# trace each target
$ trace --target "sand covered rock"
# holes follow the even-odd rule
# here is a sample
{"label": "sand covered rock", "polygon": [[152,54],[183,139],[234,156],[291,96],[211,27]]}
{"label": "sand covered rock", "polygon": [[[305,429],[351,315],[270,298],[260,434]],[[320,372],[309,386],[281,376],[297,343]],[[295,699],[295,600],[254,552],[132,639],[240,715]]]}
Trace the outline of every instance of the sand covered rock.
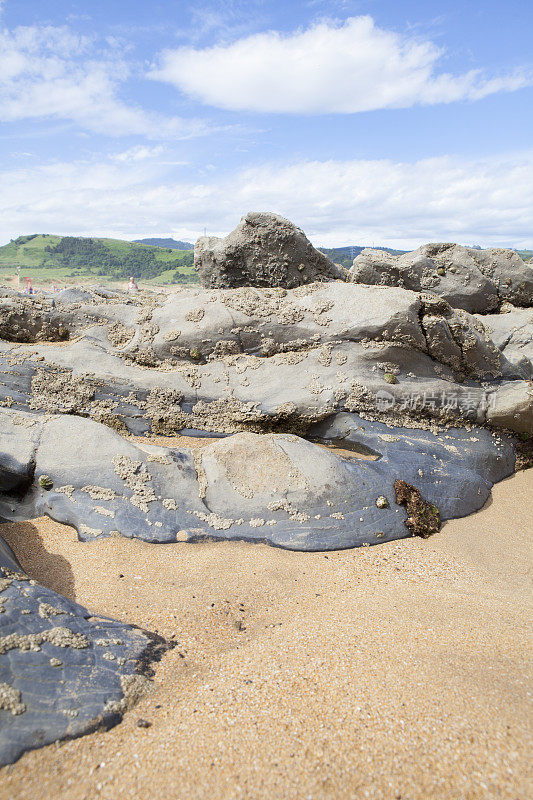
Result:
{"label": "sand covered rock", "polygon": [[439,243],[425,245],[412,252],[396,256],[380,250],[366,249],[355,258],[350,273],[356,283],[376,285],[399,286],[416,291],[427,291],[437,295],[449,302],[452,307],[475,313],[489,313],[497,309],[502,301],[508,301],[518,306],[533,306],[533,270],[515,251],[498,248],[480,250],[456,244]]}
{"label": "sand covered rock", "polygon": [[345,271],[312,246],[302,230],[286,219],[276,214],[265,212],[249,212],[229,235],[223,239],[214,237],[202,237],[198,239],[194,251],[194,263],[202,285],[207,288],[234,288],[243,286],[280,287],[290,288],[320,280],[344,279]]}

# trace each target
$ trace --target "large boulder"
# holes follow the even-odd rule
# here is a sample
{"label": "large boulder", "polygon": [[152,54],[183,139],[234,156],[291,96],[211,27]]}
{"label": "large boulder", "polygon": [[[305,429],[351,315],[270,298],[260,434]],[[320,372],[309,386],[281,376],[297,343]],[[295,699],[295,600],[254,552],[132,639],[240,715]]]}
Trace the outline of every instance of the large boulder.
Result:
{"label": "large boulder", "polygon": [[346,271],[332,262],[322,253],[313,247],[302,230],[286,219],[276,214],[264,212],[251,212],[242,218],[238,226],[226,238],[206,237],[199,238],[194,248],[194,263],[202,285],[207,288],[232,288],[246,286],[290,288],[320,280],[345,279]]}
{"label": "large boulder", "polygon": [[455,308],[463,309],[472,313],[488,313],[497,309],[502,301],[509,301],[516,305],[527,307],[533,305],[533,270],[515,251],[497,248],[482,250],[446,243],[434,243],[423,246],[412,252],[396,256],[380,250],[366,249],[355,258],[351,270],[352,280],[357,283],[394,286],[399,286],[417,291],[428,291],[445,299]]}

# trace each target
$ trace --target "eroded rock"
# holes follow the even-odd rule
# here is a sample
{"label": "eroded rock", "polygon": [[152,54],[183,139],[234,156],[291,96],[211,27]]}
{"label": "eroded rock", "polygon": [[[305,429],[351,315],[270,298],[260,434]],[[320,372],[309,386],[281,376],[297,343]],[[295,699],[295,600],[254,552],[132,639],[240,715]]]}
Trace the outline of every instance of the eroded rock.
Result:
{"label": "eroded rock", "polygon": [[448,243],[436,243],[423,246],[414,251],[397,256],[379,250],[365,249],[354,260],[350,275],[356,283],[404,287],[416,291],[428,291],[445,299],[453,307],[475,313],[489,313],[497,309],[502,301],[509,301],[518,306],[531,306],[533,302],[533,270],[515,251],[498,248],[481,250]]}
{"label": "eroded rock", "polygon": [[[450,429],[438,435],[427,430],[400,428],[365,420],[357,414],[337,414],[311,429],[312,440],[342,442],[341,452],[290,434],[257,434],[245,432],[223,438],[197,451],[133,444],[100,423],[63,415],[34,417],[37,431],[31,450],[26,450],[27,463],[9,464],[10,483],[17,468],[21,478],[16,490],[0,495],[0,515],[5,519],[25,519],[45,514],[76,527],[82,540],[121,535],[151,542],[167,542],[216,538],[262,541],[296,550],[322,550],[360,546],[410,535],[404,523],[407,516],[397,505],[393,482],[401,479],[418,489],[427,501],[438,506],[443,520],[470,513],[483,505],[494,482],[512,473],[516,459],[511,440],[484,429]],[[25,427],[15,422],[20,413],[0,410],[1,442],[8,441],[8,451],[13,451],[17,441],[26,442]],[[44,473],[50,478],[52,488],[42,488],[37,477]],[[362,451],[374,453],[374,461],[357,457]],[[0,443],[0,479],[5,458]]]}
{"label": "eroded rock", "polygon": [[212,237],[202,237],[197,241],[194,251],[194,265],[199,275],[202,286],[209,288],[233,288],[245,286],[290,288],[320,280],[345,279],[345,270],[331,262],[325,255],[313,247],[302,230],[286,219],[276,214],[264,212],[251,212],[242,218],[236,229],[223,239]]}
{"label": "eroded rock", "polygon": [[[429,294],[419,294],[399,288],[371,287],[333,281],[289,289],[182,290],[165,298],[155,296],[139,306],[115,299],[65,307],[61,311],[75,334],[69,344],[14,344],[0,341],[0,403],[12,409],[84,415],[103,422],[118,431],[172,433],[187,429],[232,433],[240,430],[304,433],[311,425],[336,412],[353,411],[397,425],[485,424],[487,407],[502,382],[524,378],[520,366],[510,363],[478,319]],[[118,319],[127,321],[128,337],[114,339]]]}
{"label": "eroded rock", "polygon": [[[82,541],[111,536],[135,537],[151,543],[213,539],[258,541],[296,550],[325,550],[371,545],[415,534],[431,534],[442,520],[470,514],[486,503],[492,484],[527,462],[525,445],[516,459],[516,440],[496,429],[512,429],[528,439],[532,422],[530,323],[520,310],[474,318],[468,311],[507,310],[508,300],[525,305],[531,301],[530,276],[512,254],[433,244],[400,260],[365,250],[359,277],[371,285],[344,282],[345,273],[312,247],[302,231],[277,215],[249,214],[226,240],[199,240],[194,257],[206,289],[183,289],[169,296],[141,291],[133,297],[97,286],[23,298],[12,291],[0,292],[0,512],[3,520],[26,520],[44,514],[75,527]],[[154,642],[131,626],[91,617],[85,609],[30,581],[0,538],[0,763],[9,763],[29,748],[114,723],[147,686],[141,666],[154,655]],[[127,433],[213,433],[221,439],[197,451],[133,443]]]}

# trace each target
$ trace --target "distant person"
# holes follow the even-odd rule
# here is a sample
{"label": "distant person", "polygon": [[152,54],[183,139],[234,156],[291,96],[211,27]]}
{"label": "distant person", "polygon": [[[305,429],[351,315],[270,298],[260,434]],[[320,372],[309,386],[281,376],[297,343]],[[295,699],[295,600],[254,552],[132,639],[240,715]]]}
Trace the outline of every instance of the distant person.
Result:
{"label": "distant person", "polygon": [[135,281],[133,276],[130,276],[129,280],[128,287],[127,286],[129,292],[137,292],[139,289],[137,284]]}

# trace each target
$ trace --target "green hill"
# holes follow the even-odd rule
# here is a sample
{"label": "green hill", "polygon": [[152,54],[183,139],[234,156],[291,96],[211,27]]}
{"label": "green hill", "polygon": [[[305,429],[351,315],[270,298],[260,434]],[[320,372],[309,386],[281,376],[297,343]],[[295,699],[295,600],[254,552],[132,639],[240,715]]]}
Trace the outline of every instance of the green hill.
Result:
{"label": "green hill", "polygon": [[12,272],[20,266],[20,274],[36,280],[62,280],[66,278],[82,278],[91,277],[122,281],[132,275],[138,280],[162,283],[182,283],[197,282],[197,276],[193,266],[193,252],[140,244],[121,240],[101,238],[65,237],[46,234],[35,234],[26,236],[21,236],[0,248],[0,273]]}

